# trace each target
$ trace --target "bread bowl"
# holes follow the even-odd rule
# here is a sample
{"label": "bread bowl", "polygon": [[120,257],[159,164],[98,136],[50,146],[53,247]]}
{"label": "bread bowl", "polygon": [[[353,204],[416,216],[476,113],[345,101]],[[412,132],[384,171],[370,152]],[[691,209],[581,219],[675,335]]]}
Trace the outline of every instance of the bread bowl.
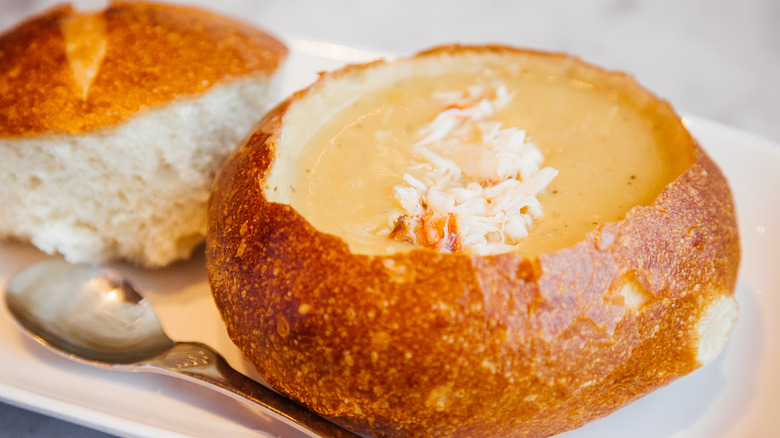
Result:
{"label": "bread bowl", "polygon": [[[545,437],[582,426],[712,361],[723,348],[739,310],[733,295],[741,256],[734,204],[727,181],[667,102],[653,95],[625,74],[607,71],[570,56],[501,46],[453,46],[436,47],[408,58],[351,66],[325,75],[269,112],[218,174],[209,205],[206,262],[214,298],[231,338],[272,387],[339,423],[373,437],[439,437],[444,436]],[[467,123],[462,120],[442,130],[430,129],[450,109],[459,117],[484,101],[493,106],[483,113],[497,118],[479,134],[503,132],[542,155],[529,175],[489,178],[471,165],[491,160],[476,154],[454,166],[467,177],[453,193],[478,183],[485,194],[508,179],[533,180],[548,163],[558,173],[525,194],[541,212],[523,211],[527,237],[495,231],[475,238],[463,230],[474,225],[435,211],[441,221],[428,221],[431,205],[446,204],[429,196],[436,173],[459,158],[441,155],[452,145],[446,137]],[[405,210],[405,182],[428,196]],[[419,149],[436,130],[437,149]],[[439,233],[429,242],[425,223]],[[495,170],[510,160],[493,159]],[[497,104],[509,94],[512,103]],[[633,188],[611,192],[616,185]],[[611,151],[593,144],[614,145]]]}
{"label": "bread bowl", "polygon": [[264,112],[279,101],[279,70],[288,52],[284,44],[267,33],[239,21],[187,7],[141,2],[112,2],[104,11],[80,12],[69,6],[55,7],[25,21],[0,36],[0,205],[0,237],[29,241],[48,253],[59,252],[72,262],[99,262],[119,258],[150,266],[162,266],[187,256],[205,239],[206,205],[213,177],[226,158]]}

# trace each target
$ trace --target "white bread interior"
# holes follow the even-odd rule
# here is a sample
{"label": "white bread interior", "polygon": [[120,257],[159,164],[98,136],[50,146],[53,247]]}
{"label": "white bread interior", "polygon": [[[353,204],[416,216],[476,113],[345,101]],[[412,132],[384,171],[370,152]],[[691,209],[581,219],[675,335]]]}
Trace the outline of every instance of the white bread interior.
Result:
{"label": "white bread interior", "polygon": [[32,137],[0,138],[0,170],[11,183],[0,191],[0,236],[27,239],[46,253],[59,253],[72,263],[101,262],[121,258],[146,266],[163,266],[190,255],[194,248],[204,240],[206,228],[206,205],[214,176],[228,155],[254,124],[277,101],[281,72],[274,75],[254,75],[216,86],[199,96],[144,110],[126,122],[82,134],[49,134]]}
{"label": "white bread interior", "polygon": [[697,352],[697,361],[703,366],[711,362],[718,357],[725,346],[734,327],[737,321],[739,307],[736,299],[726,291],[721,291],[721,294],[716,296],[704,309],[696,326],[696,330],[699,340]]}

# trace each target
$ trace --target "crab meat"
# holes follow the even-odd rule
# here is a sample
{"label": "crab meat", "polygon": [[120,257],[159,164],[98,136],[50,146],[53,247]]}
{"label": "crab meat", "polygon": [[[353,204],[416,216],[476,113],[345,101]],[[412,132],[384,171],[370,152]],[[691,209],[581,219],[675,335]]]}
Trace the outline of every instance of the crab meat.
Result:
{"label": "crab meat", "polygon": [[534,220],[542,216],[542,207],[537,197],[557,175],[557,170],[549,167],[541,168],[543,156],[522,130],[514,127],[504,128],[500,122],[492,119],[498,111],[510,103],[513,97],[502,83],[474,85],[461,92],[435,93],[433,97],[441,103],[443,109],[419,134],[421,139],[413,146],[415,161],[404,176],[406,185],[395,186],[395,196],[401,208],[389,231],[389,238],[450,252],[463,251],[486,254],[506,251],[526,237]]}

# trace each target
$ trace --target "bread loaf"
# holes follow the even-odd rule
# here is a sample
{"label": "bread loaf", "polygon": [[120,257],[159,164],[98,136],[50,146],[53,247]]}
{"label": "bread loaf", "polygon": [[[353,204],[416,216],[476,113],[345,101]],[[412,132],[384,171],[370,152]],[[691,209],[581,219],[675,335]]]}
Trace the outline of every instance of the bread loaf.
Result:
{"label": "bread loaf", "polygon": [[[712,361],[720,352],[736,319],[737,304],[733,296],[740,257],[739,239],[732,195],[723,174],[688,132],[669,104],[639,86],[630,76],[597,68],[570,56],[498,46],[444,46],[405,59],[348,67],[324,76],[271,111],[219,172],[210,203],[206,254],[210,285],[231,338],[274,388],[339,423],[373,437],[546,437],[582,426]],[[457,202],[448,204],[452,221],[431,222],[427,212],[437,203],[421,169],[480,174],[440,149],[419,152],[441,110],[459,115],[447,133],[465,126],[465,109],[491,104],[481,114],[496,118],[479,135],[520,126],[542,156],[538,168],[555,167],[557,175],[533,193],[541,212],[530,216],[525,239],[488,232],[483,242],[501,243],[482,253],[465,244],[461,211]],[[393,218],[415,217],[393,204],[393,186],[407,183],[427,193],[419,204],[425,242],[414,240],[415,230],[399,241]],[[491,191],[501,182],[529,180],[521,171],[494,181],[481,175],[465,181],[460,189]],[[644,143],[668,172],[643,172],[650,160],[631,161]],[[391,162],[411,142],[413,163],[399,173]],[[362,205],[379,205],[371,214],[381,218],[377,227],[361,223]],[[599,203],[616,184],[644,188]],[[428,232],[440,240],[451,234],[462,245],[428,245]],[[507,90],[481,95],[478,87],[498,81]],[[464,100],[433,111],[440,96]],[[605,168],[586,177],[568,178],[584,170]],[[603,149],[590,149],[601,137],[610,139]],[[563,215],[561,230],[548,227]],[[556,195],[571,200],[556,208]],[[507,96],[513,100],[499,109],[498,101]],[[628,136],[611,137],[626,128]],[[519,129],[506,134],[516,139]]]}
{"label": "bread loaf", "polygon": [[24,22],[0,36],[0,172],[4,181],[0,184],[0,237],[28,240],[47,253],[60,252],[71,262],[97,262],[119,258],[150,266],[162,266],[188,256],[205,237],[206,204],[213,177],[229,153],[279,97],[277,73],[288,53],[284,44],[268,34],[236,20],[185,7],[141,2],[113,2],[103,11],[82,14],[68,6],[56,7]]}

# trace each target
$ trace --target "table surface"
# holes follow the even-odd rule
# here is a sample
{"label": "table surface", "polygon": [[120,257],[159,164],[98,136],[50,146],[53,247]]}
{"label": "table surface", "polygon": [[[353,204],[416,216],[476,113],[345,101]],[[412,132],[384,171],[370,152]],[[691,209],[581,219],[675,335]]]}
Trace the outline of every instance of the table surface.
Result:
{"label": "table surface", "polygon": [[[571,53],[607,68],[628,71],[647,87],[668,100],[683,114],[691,114],[738,128],[780,143],[780,26],[780,3],[776,0],[654,0],[612,0],[456,1],[395,0],[390,2],[333,0],[221,1],[217,3],[203,0],[185,3],[199,4],[254,23],[271,32],[400,54],[409,54],[441,43],[498,43]],[[101,433],[0,403],[0,437],[106,437]],[[43,10],[59,1],[0,0],[0,31],[4,31],[26,16]],[[106,3],[102,1],[75,1],[80,7],[91,8]]]}

